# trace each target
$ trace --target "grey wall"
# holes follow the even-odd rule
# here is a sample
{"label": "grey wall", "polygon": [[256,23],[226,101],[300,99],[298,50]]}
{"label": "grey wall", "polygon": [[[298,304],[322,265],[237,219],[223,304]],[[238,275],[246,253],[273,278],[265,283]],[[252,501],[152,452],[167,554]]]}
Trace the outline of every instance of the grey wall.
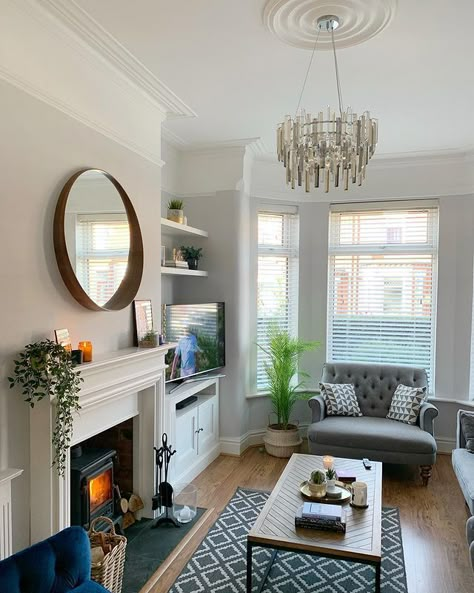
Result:
{"label": "grey wall", "polygon": [[120,181],[134,204],[141,226],[145,252],[144,274],[138,297],[152,299],[157,314],[160,302],[159,256],[160,252],[160,168],[4,82],[0,84],[0,109],[2,114],[1,175],[0,258],[1,316],[0,367],[0,466],[25,468],[24,474],[13,482],[13,500],[14,548],[18,549],[29,544],[29,413],[19,394],[8,390],[6,378],[12,371],[12,359],[29,342],[53,337],[54,328],[68,328],[74,344],[83,339],[91,339],[96,353],[115,350],[132,345],[132,317],[131,306],[119,312],[91,312],[77,304],[64,286],[56,265],[52,241],[52,219],[59,192],[70,175],[82,167],[96,167],[106,170]]}

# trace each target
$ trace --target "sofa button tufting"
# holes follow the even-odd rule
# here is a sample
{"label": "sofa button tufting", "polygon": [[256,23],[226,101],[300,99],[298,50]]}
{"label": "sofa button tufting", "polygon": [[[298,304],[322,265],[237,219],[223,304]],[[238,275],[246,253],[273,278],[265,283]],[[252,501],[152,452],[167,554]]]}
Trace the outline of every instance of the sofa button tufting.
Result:
{"label": "sofa button tufting", "polygon": [[375,389],[375,384],[372,384],[371,387],[373,389]]}
{"label": "sofa button tufting", "polygon": [[359,388],[359,384],[355,384],[355,388],[358,389]]}

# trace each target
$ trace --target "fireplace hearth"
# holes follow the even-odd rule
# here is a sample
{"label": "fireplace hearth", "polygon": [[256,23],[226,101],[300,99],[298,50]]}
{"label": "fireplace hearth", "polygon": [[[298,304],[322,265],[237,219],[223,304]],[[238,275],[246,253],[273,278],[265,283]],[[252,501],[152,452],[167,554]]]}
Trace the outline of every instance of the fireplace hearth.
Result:
{"label": "fireplace hearth", "polygon": [[113,449],[106,449],[88,448],[82,450],[82,455],[71,459],[71,525],[80,525],[87,529],[93,519],[99,516],[114,518],[114,468],[113,459],[117,452]]}

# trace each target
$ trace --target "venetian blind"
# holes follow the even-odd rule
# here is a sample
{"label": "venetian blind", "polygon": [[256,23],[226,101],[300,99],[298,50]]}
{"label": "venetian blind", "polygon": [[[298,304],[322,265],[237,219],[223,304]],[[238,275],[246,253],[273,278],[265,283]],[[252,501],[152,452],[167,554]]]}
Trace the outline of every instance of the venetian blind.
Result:
{"label": "venetian blind", "polygon": [[[258,271],[257,282],[258,286],[257,307],[257,343],[264,347],[268,346],[268,335],[272,327],[277,327],[288,332],[293,335],[297,335],[298,310],[298,215],[295,213],[272,211],[259,211],[258,216]],[[257,389],[264,389],[267,385],[267,379],[265,371],[265,363],[269,357],[258,347],[257,352]]]}
{"label": "venetian blind", "polygon": [[328,300],[328,358],[333,361],[352,361],[406,364],[426,368],[431,381],[434,373],[435,306],[438,240],[438,210],[437,206],[419,207],[395,205],[377,208],[372,205],[347,210],[332,208],[330,216]]}
{"label": "venetian blind", "polygon": [[76,274],[82,286],[93,301],[102,306],[109,301],[118,288],[126,272],[130,245],[130,234],[128,222],[125,214],[110,214],[104,215],[98,214],[88,215],[82,214],[77,216],[76,225]]}

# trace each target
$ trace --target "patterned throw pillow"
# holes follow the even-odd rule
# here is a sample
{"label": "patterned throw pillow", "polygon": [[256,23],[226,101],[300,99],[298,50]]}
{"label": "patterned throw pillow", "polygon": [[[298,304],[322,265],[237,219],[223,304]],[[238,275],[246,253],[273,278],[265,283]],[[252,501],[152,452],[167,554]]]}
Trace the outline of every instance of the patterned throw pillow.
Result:
{"label": "patterned throw pillow", "polygon": [[357,398],[355,392],[353,384],[342,384],[320,383],[320,389],[325,401],[328,416],[362,416]]}
{"label": "patterned throw pillow", "polygon": [[426,399],[426,387],[421,388],[417,387],[410,387],[399,383],[393,395],[389,411],[386,417],[397,421],[412,425],[415,425],[417,421],[421,405]]}

